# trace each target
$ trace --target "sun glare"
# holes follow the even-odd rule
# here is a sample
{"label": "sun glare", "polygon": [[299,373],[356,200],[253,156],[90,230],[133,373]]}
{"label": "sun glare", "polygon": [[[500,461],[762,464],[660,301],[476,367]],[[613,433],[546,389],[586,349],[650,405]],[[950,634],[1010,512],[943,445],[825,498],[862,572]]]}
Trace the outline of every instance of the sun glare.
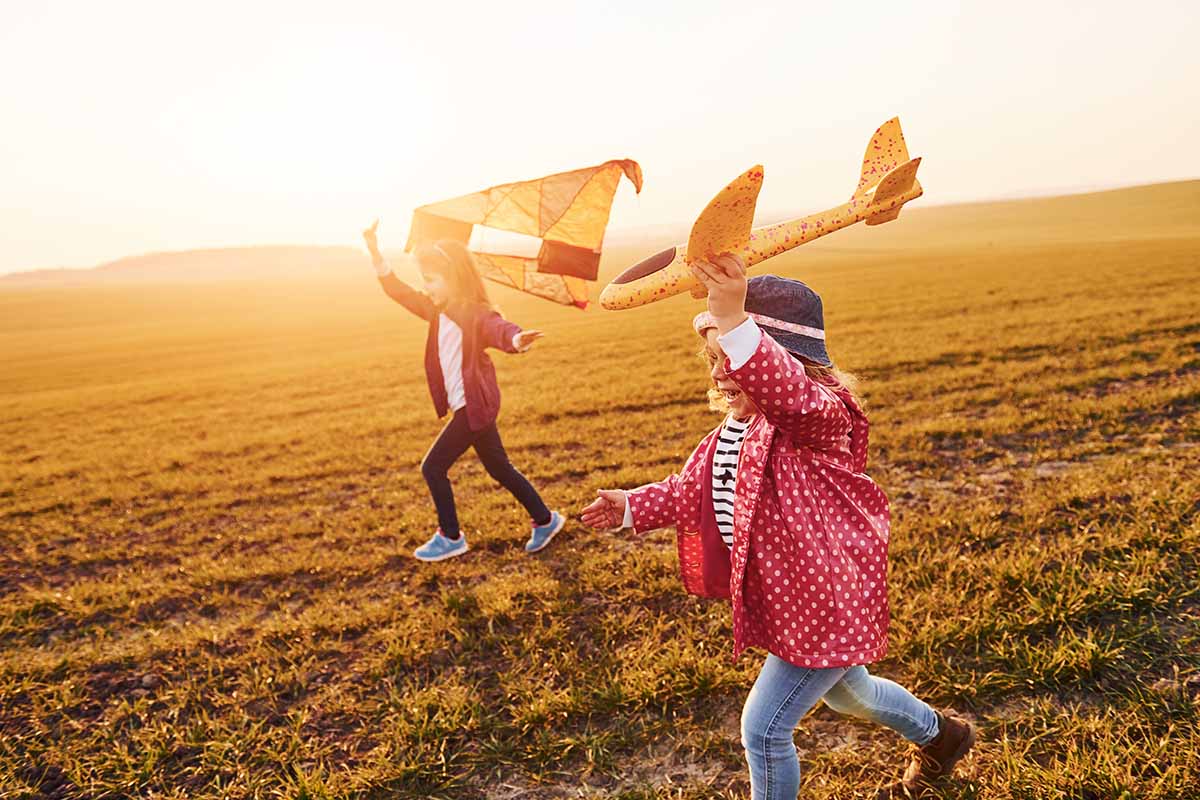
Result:
{"label": "sun glare", "polygon": [[[346,33],[306,53],[291,42],[279,59],[266,57],[238,81],[206,87],[213,96],[180,96],[163,113],[160,125],[176,134],[185,163],[210,175],[236,176],[237,184],[310,195],[355,193],[400,178],[396,166],[412,162],[412,154],[427,146],[426,129],[414,122],[414,108],[424,115],[437,107],[437,99],[424,93],[419,81],[410,80],[411,68],[399,54],[388,58],[382,68],[374,37],[367,36],[361,41]],[[222,114],[200,116],[194,108],[222,108]]]}

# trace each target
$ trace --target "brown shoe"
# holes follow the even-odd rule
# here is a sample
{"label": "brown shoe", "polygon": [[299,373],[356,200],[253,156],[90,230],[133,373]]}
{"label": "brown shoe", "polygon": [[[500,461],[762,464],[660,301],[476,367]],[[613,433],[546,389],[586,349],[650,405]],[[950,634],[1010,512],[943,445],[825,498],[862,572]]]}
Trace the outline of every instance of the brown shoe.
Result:
{"label": "brown shoe", "polygon": [[929,796],[928,792],[950,774],[957,762],[963,758],[976,741],[976,731],[971,723],[936,712],[938,721],[938,734],[931,742],[917,749],[901,781],[880,789],[876,800],[920,798]]}

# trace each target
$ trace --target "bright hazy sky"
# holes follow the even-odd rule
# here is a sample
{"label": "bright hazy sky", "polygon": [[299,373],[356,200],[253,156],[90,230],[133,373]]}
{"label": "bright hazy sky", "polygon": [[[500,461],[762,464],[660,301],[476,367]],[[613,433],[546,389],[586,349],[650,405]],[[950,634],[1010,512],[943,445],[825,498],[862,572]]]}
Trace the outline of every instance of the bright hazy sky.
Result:
{"label": "bright hazy sky", "polygon": [[767,167],[759,208],[763,215],[814,211],[845,201],[854,187],[865,143],[878,123],[899,114],[913,155],[922,155],[923,204],[1045,193],[1200,177],[1200,2],[781,2],[432,2],[73,2],[0,2],[0,272],[51,266],[87,266],[146,251],[270,243],[359,244],[358,231],[378,215],[383,246],[401,246],[413,207],[484,187],[625,157],[641,161],[647,182],[640,198],[625,183],[616,197],[610,230],[689,221],[722,185],[756,161]]}

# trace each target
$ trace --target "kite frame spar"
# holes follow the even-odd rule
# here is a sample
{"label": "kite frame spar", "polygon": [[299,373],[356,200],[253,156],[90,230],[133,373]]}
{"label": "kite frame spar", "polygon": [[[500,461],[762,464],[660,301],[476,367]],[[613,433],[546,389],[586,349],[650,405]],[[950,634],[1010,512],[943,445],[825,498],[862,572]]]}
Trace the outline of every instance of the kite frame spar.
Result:
{"label": "kite frame spar", "polygon": [[587,308],[590,285],[596,280],[604,235],[615,191],[622,175],[630,180],[639,194],[642,187],[642,171],[637,161],[622,159],[531,180],[498,185],[470,194],[419,207],[414,212],[405,252],[411,252],[417,245],[449,239],[468,245],[475,225],[542,239],[537,257],[531,258],[509,254],[472,251],[480,274],[489,280],[565,305]]}

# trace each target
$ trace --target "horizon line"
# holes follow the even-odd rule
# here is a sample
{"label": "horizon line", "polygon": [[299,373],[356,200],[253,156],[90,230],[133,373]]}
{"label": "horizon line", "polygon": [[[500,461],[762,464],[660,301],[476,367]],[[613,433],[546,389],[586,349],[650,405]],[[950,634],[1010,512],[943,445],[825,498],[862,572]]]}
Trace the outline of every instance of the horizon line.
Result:
{"label": "horizon line", "polygon": [[[1200,181],[1200,175],[1193,177],[1125,184],[1101,184],[1060,186],[1020,193],[994,195],[966,200],[931,201],[909,211],[919,211],[925,208],[937,208],[1065,197],[1170,184]],[[295,242],[259,243],[205,245],[168,250],[151,250],[127,254],[86,266],[52,266],[6,269],[0,268],[0,276],[27,273],[66,271],[87,271],[101,268],[126,259],[181,253],[262,248],[337,248],[357,249],[357,244],[319,242],[299,243]],[[661,231],[689,226],[691,222],[681,219],[671,222],[651,223],[641,226],[614,226],[606,233],[605,242],[609,243],[611,234],[630,234],[655,230]],[[796,213],[791,210],[775,210],[762,215],[768,218],[788,218]],[[402,248],[384,248],[393,252]]]}

